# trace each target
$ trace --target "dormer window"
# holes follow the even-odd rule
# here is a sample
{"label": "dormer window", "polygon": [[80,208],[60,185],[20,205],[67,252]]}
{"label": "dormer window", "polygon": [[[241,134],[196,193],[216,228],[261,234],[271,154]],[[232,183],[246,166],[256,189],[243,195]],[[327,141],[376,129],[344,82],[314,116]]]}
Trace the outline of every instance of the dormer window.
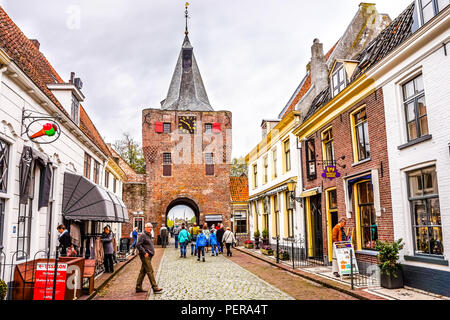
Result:
{"label": "dormer window", "polygon": [[78,126],[79,124],[79,109],[80,103],[78,99],[76,98],[74,94],[72,94],[71,114],[71,118]]}
{"label": "dormer window", "polygon": [[421,13],[422,19],[421,18],[422,24],[425,24],[446,7],[449,5],[449,0],[418,0],[419,4],[419,8]]}
{"label": "dormer window", "polygon": [[344,65],[341,63],[337,63],[335,67],[335,70],[332,75],[333,96],[334,97],[345,88],[346,84],[346,73],[344,69]]}

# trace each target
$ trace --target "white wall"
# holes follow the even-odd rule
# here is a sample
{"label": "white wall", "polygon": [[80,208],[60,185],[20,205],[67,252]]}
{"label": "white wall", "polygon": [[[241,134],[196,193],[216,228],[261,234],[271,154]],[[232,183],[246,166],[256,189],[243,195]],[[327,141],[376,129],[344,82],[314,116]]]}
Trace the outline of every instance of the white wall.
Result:
{"label": "white wall", "polygon": [[[390,72],[378,80],[378,86],[382,85],[384,98],[388,149],[391,183],[395,239],[404,238],[405,245],[402,254],[414,255],[414,245],[410,206],[408,199],[406,171],[435,164],[437,174],[445,259],[450,261],[450,118],[450,62],[449,57],[450,51],[447,43],[447,56],[441,44],[449,41],[450,33],[447,27],[447,31],[442,33],[415,51],[413,44],[406,49],[411,52],[408,58],[390,67]],[[405,118],[401,85],[416,75],[421,73],[423,77],[429,132],[432,136],[432,139],[401,150],[397,147],[407,142]],[[450,271],[450,268],[431,264],[407,261],[402,262],[408,264]]]}

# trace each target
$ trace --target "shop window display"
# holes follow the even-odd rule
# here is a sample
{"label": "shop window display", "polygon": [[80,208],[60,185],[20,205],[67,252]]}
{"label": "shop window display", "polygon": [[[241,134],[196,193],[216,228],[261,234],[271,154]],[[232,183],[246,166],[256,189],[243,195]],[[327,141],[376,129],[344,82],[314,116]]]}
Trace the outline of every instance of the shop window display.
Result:
{"label": "shop window display", "polygon": [[374,207],[373,192],[373,187],[370,181],[360,182],[357,186],[358,196],[358,202],[360,218],[361,237],[362,249],[374,250],[378,236],[378,228],[376,216]]}
{"label": "shop window display", "polygon": [[413,232],[415,240],[415,253],[420,254],[443,255],[442,234],[442,230],[440,208],[435,167],[431,167],[418,170],[408,173],[409,193],[409,200],[411,205],[413,228]]}

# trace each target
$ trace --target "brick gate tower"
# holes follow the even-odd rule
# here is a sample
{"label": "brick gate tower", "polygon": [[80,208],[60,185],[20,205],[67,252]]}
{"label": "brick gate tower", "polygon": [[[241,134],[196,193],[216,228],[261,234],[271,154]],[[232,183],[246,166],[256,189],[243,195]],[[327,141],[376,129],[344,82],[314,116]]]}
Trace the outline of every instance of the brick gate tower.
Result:
{"label": "brick gate tower", "polygon": [[159,227],[166,222],[168,211],[178,205],[186,205],[195,212],[197,224],[223,222],[225,226],[230,225],[231,208],[230,203],[230,171],[232,136],[232,114],[228,111],[214,111],[210,104],[191,45],[186,27],[185,36],[166,99],[161,102],[161,109],[144,109],[142,113],[142,126],[143,148],[146,161],[147,184],[148,222],[157,223],[155,234],[159,234]]}

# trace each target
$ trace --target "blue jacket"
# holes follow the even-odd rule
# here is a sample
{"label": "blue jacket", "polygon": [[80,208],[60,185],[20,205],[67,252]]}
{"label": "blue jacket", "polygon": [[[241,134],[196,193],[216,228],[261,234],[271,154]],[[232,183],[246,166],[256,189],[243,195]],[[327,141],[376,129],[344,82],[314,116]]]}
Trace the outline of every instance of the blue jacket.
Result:
{"label": "blue jacket", "polygon": [[215,233],[211,233],[209,237],[209,245],[211,246],[216,245],[218,244],[216,235]]}
{"label": "blue jacket", "polygon": [[199,247],[205,247],[207,243],[207,239],[205,235],[203,233],[199,233],[197,236],[196,243],[196,248]]}
{"label": "blue jacket", "polygon": [[189,232],[185,229],[182,229],[179,234],[178,236],[178,240],[180,243],[187,242],[190,240],[190,236]]}
{"label": "blue jacket", "polygon": [[138,234],[137,230],[133,230],[132,235],[134,241],[137,241],[138,235]]}

